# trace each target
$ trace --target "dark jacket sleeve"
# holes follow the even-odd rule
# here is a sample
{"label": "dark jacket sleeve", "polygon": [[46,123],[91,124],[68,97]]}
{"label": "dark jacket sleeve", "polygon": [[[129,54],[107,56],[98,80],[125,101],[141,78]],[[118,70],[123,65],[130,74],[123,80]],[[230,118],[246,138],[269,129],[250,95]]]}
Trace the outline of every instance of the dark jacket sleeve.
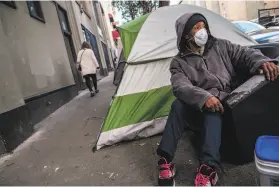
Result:
{"label": "dark jacket sleeve", "polygon": [[208,98],[212,96],[210,93],[203,89],[192,85],[192,84],[181,68],[181,67],[178,61],[174,58],[171,63],[170,67],[171,77],[171,83],[173,88],[173,92],[176,97],[181,100],[187,104],[196,108],[201,111],[203,107]]}
{"label": "dark jacket sleeve", "polygon": [[233,44],[229,41],[225,40],[221,40],[221,41],[223,44],[222,46],[221,44],[222,49],[224,44],[224,49],[227,49],[228,54],[230,59],[232,63],[235,68],[244,68],[249,70],[251,74],[255,73],[262,64],[266,62],[276,61],[277,60],[272,60],[269,58],[263,55],[260,50],[242,46],[240,45]]}

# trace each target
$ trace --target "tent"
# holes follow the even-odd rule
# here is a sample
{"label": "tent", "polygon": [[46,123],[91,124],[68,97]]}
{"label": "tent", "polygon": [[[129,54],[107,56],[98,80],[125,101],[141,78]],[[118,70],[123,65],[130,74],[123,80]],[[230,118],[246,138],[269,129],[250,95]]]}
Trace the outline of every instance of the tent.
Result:
{"label": "tent", "polygon": [[127,61],[130,52],[134,43],[141,28],[143,24],[150,14],[146,14],[142,16],[141,16],[138,18],[119,27],[118,28],[119,33],[120,31],[121,40],[123,45],[124,53],[124,57]]}
{"label": "tent", "polygon": [[[174,99],[171,88],[169,66],[172,59],[178,52],[176,44],[175,20],[186,12],[198,12],[204,15],[207,19],[210,26],[211,33],[219,38],[228,39],[235,43],[242,45],[253,45],[258,44],[254,40],[239,30],[229,21],[217,14],[209,10],[200,7],[189,5],[178,5],[173,6],[163,7],[156,10],[147,16],[137,36],[127,59],[127,65],[122,78],[103,124],[95,147],[97,150],[106,145],[111,145],[124,140],[130,140],[140,138],[148,137],[162,132],[172,103]],[[132,37],[127,34],[126,38]]]}
{"label": "tent", "polygon": [[122,48],[119,59],[118,60],[117,67],[114,72],[114,76],[113,83],[115,86],[119,86],[118,85],[120,82],[122,78],[124,72],[124,68],[125,68],[127,62],[125,61],[124,56],[124,52]]}
{"label": "tent", "polygon": [[117,65],[117,68],[115,69],[114,76],[113,84],[117,86],[122,78],[125,66],[126,68],[126,61],[139,32],[143,24],[149,15],[150,14],[144,14],[146,15],[141,16],[138,18],[123,25],[119,27],[118,28],[118,29],[121,34],[121,38],[123,47],[120,54]]}

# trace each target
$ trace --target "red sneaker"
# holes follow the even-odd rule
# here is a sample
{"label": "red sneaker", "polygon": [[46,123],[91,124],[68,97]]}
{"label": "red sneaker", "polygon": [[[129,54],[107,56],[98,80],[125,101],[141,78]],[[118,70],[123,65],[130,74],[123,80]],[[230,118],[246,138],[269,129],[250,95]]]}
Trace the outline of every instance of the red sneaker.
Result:
{"label": "red sneaker", "polygon": [[218,176],[215,169],[211,167],[204,164],[199,167],[197,173],[195,180],[195,186],[212,186],[216,185],[216,184],[218,180]]}
{"label": "red sneaker", "polygon": [[171,161],[169,164],[165,158],[161,158],[158,163],[159,170],[158,185],[161,186],[175,186],[174,175],[175,177],[175,170],[174,165]]}

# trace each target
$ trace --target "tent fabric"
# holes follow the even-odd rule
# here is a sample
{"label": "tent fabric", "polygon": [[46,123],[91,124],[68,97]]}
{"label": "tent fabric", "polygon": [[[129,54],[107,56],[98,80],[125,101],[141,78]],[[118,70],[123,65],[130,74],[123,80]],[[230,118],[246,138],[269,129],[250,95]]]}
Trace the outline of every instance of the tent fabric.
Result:
{"label": "tent fabric", "polygon": [[[164,127],[164,120],[155,120],[166,117],[170,110],[171,104],[175,98],[174,98],[170,84],[170,77],[169,66],[172,58],[160,60],[153,63],[137,65],[130,65],[126,66],[125,72],[114,99],[112,103],[105,121],[103,127],[97,146],[97,150],[106,145],[111,145],[116,142],[124,140],[133,139],[139,137],[139,134],[151,135],[161,133]],[[157,127],[154,127],[155,123]]]}
{"label": "tent fabric", "polygon": [[[237,44],[246,45],[251,45],[258,44],[253,39],[240,31],[231,23],[219,15],[200,7],[188,5],[180,5],[176,6],[171,6],[160,8],[138,21],[136,20],[123,26],[120,30],[123,41],[124,48],[129,55],[122,79],[120,83],[105,120],[98,138],[96,148],[99,149],[104,146],[114,144],[123,140],[130,140],[154,135],[163,131],[167,117],[170,111],[171,105],[175,98],[173,95],[170,80],[169,66],[174,55],[178,54],[176,42],[175,22],[179,16],[187,12],[200,12],[207,18],[213,35],[222,38],[227,39]],[[133,35],[134,30],[136,34]]]}
{"label": "tent fabric", "polygon": [[125,65],[126,67],[126,62],[124,58],[124,53],[122,48],[119,58],[117,60],[117,67],[114,72],[114,77],[113,84],[117,86],[118,86],[118,85],[120,82],[122,78],[124,71]]}
{"label": "tent fabric", "polygon": [[155,89],[145,92],[116,97],[113,102],[109,113],[106,119],[106,122],[103,131],[107,131],[119,128],[140,122],[149,121],[156,118],[167,116],[169,112],[170,106],[174,99],[172,93],[172,89],[169,85],[165,87]]}
{"label": "tent fabric", "polygon": [[130,63],[136,63],[148,61],[157,59],[173,57],[178,53],[176,42],[177,38],[175,28],[175,23],[178,18],[187,12],[189,13],[198,12],[202,14],[207,18],[212,35],[224,39],[229,39],[237,44],[244,45],[254,45],[258,43],[238,29],[235,25],[219,15],[209,10],[199,7],[191,5],[178,5],[176,6],[172,6],[160,8],[153,12],[148,18],[144,25],[143,25],[139,34],[130,53],[129,57],[127,61]]}
{"label": "tent fabric", "polygon": [[134,20],[123,25],[119,27],[118,26],[119,33],[120,31],[121,38],[123,45],[124,51],[124,55],[125,59],[128,59],[128,56],[130,52],[140,30],[143,24],[150,14],[151,13],[147,14],[146,14]]}
{"label": "tent fabric", "polygon": [[157,134],[161,132],[164,128],[166,123],[167,117],[161,117],[163,118],[159,118],[149,121],[138,123],[124,127],[116,129],[112,131],[107,131],[102,133],[98,141],[97,147],[97,150],[107,145],[112,145],[119,142],[127,140],[131,140],[140,138],[144,138],[152,136]]}
{"label": "tent fabric", "polygon": [[172,58],[167,58],[169,59],[164,59],[151,63],[147,64],[133,65],[128,65],[126,70],[125,71],[123,78],[116,94],[116,96],[128,95],[129,94],[144,92],[148,91],[152,89],[163,87],[169,85],[170,85],[170,75],[169,68]]}

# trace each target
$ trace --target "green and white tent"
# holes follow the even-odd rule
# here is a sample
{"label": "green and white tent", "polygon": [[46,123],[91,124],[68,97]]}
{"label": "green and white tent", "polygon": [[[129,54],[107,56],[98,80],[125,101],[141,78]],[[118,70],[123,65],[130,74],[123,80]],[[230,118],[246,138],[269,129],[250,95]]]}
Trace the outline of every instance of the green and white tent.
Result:
{"label": "green and white tent", "polygon": [[150,14],[146,14],[146,15],[141,16],[138,18],[123,25],[117,28],[120,33],[121,39],[123,46],[124,54],[124,58],[127,60],[130,53],[133,45],[142,26]]}
{"label": "green and white tent", "polygon": [[[189,5],[179,5],[160,8],[145,17],[147,19],[140,19],[142,25],[140,30],[136,37],[135,42],[132,41],[134,36],[130,36],[128,32],[120,36],[125,38],[123,42],[124,50],[128,52],[127,65],[121,82],[118,88],[100,132],[96,147],[97,150],[104,146],[114,144],[121,141],[147,137],[160,133],[163,131],[171,105],[175,98],[172,93],[169,68],[171,60],[178,52],[176,44],[176,40],[175,21],[182,15],[187,12],[198,12],[202,14],[207,18],[210,28],[212,34],[220,38],[228,39],[235,43],[243,45],[253,45],[257,43],[245,34],[237,29],[234,25],[224,18],[213,12],[200,7]],[[133,31],[134,23],[130,23],[123,27],[127,30]],[[130,51],[128,46],[132,47]],[[133,43],[131,46],[129,42]]]}

